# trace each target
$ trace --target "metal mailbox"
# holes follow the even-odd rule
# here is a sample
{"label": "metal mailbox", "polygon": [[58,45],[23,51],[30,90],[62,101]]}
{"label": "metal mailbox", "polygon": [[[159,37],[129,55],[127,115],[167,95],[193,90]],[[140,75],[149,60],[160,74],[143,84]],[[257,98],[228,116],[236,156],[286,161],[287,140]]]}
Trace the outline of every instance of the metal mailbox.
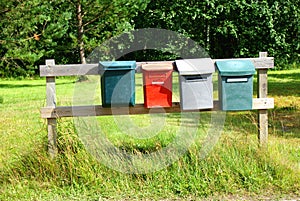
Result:
{"label": "metal mailbox", "polygon": [[172,105],[172,76],[173,66],[170,62],[170,64],[162,63],[156,63],[154,64],[146,64],[142,65],[143,79],[144,102],[144,106],[147,108],[164,107],[171,107]]}
{"label": "metal mailbox", "polygon": [[255,72],[255,68],[253,64],[250,60],[227,60],[229,61],[223,60],[225,61],[216,61],[216,65],[219,73],[219,97],[220,105],[222,110],[227,110],[231,111],[238,110],[248,110],[252,109],[253,91],[253,75]]}
{"label": "metal mailbox", "polygon": [[102,61],[98,63],[101,76],[101,91],[102,105],[103,107],[120,106],[135,106],[135,75],[136,61]]}
{"label": "metal mailbox", "polygon": [[208,109],[213,108],[213,90],[212,73],[215,72],[214,62],[209,58],[200,58],[198,59],[194,59],[176,60],[176,65],[179,73],[180,99],[180,105],[182,110]]}

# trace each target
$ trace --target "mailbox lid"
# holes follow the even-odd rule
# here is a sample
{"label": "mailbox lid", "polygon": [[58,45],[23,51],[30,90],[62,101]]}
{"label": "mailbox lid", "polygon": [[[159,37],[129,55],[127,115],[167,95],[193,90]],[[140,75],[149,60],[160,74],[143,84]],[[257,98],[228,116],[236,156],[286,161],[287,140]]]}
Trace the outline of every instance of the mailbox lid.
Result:
{"label": "mailbox lid", "polygon": [[229,61],[223,60],[225,61],[216,61],[216,65],[220,75],[223,76],[238,76],[251,75],[255,74],[255,68],[253,64],[250,60],[227,60]]}
{"label": "mailbox lid", "polygon": [[176,63],[177,68],[180,75],[188,75],[207,74],[211,74],[216,71],[215,70],[214,63],[211,58],[199,58],[195,59],[189,59],[177,60],[175,61]]}
{"label": "mailbox lid", "polygon": [[159,71],[173,71],[173,67],[172,63],[153,63],[151,64],[143,64],[142,66],[142,70],[147,71],[153,71],[151,72],[156,71],[154,72]]}
{"label": "mailbox lid", "polygon": [[136,68],[136,61],[101,61],[100,60],[99,65],[100,70],[105,70],[103,71],[110,70],[132,70]]}

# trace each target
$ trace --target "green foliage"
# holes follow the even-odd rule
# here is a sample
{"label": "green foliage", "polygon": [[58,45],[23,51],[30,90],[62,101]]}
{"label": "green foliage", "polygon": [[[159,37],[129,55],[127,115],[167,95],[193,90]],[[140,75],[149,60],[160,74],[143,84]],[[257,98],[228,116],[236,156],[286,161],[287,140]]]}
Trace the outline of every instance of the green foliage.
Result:
{"label": "green foliage", "polygon": [[[112,37],[133,29],[134,25],[132,22],[131,18],[135,16],[139,10],[143,10],[149,1],[135,0],[101,0],[96,1],[90,0],[81,0],[83,14],[84,38],[85,47],[87,54],[93,51],[97,47],[101,45],[104,41]],[[74,43],[77,44],[77,40],[76,25],[72,29]],[[72,4],[72,9],[75,10],[76,4],[79,1],[71,0]],[[73,11],[73,21],[77,17]],[[77,22],[72,22],[75,24]]]}
{"label": "green foliage", "polygon": [[259,51],[268,51],[270,56],[274,56],[276,65],[281,65],[295,62],[299,62],[299,10],[296,5],[299,5],[299,0],[281,1],[265,1],[244,0],[226,1],[222,0],[204,1],[193,1],[173,0],[169,1],[152,1],[144,12],[142,12],[135,18],[136,28],[149,27],[154,27],[172,30],[181,33],[197,42],[208,51],[212,58],[257,57]]}
{"label": "green foliage", "polygon": [[37,65],[43,58],[52,58],[58,56],[63,52],[68,52],[69,45],[68,44],[69,40],[68,33],[70,25],[68,22],[71,18],[71,13],[61,7],[61,10],[57,9],[61,5],[55,2],[39,1],[34,0],[28,1],[18,2],[10,7],[1,20],[1,25],[3,29],[1,37],[2,39],[2,51],[0,76],[29,76],[33,74],[37,67]]}
{"label": "green foliage", "polygon": [[[298,8],[299,0],[275,0],[271,1],[239,0],[230,1],[220,0],[201,1],[193,0],[148,1],[138,0],[78,0],[45,1],[31,0],[22,1],[12,0],[1,0],[0,7],[0,25],[2,29],[0,33],[0,77],[30,76],[37,72],[37,66],[43,64],[45,59],[54,58],[57,63],[80,63],[79,44],[83,41],[86,57],[97,47],[107,40],[122,33],[138,28],[161,28],[174,31],[194,40],[208,52],[212,58],[247,57],[257,57],[259,51],[267,51],[269,55],[275,57],[275,63],[278,69],[286,68],[288,64],[299,63],[300,34],[299,16],[300,11]],[[124,56],[124,59],[149,60],[156,60],[173,59],[174,55],[164,52],[157,52],[150,50],[144,50]],[[80,3],[82,7],[83,33],[81,39],[78,31],[79,27],[76,7]]]}
{"label": "green foliage", "polygon": [[25,1],[10,1],[1,3],[0,11],[1,19],[0,24],[2,28],[0,35],[0,77],[30,76],[37,72],[37,66],[43,64],[45,59],[50,58],[54,58],[57,63],[77,63],[80,61],[79,56],[78,31],[77,13],[76,6],[79,1],[82,5],[84,33],[83,38],[85,44],[85,48],[88,53],[98,46],[105,40],[113,36],[134,28],[130,19],[140,10],[144,9],[147,1],[136,1],[132,0],[128,1],[123,0],[103,1],[93,1],[89,0],[75,1],[49,1],[27,0]]}

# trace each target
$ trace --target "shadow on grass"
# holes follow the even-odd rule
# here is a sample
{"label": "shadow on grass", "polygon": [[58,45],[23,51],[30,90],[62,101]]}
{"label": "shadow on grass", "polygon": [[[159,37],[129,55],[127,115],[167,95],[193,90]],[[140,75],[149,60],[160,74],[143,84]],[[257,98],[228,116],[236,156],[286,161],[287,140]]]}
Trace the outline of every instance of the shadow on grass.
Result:
{"label": "shadow on grass", "polygon": [[[269,134],[275,136],[286,138],[300,138],[300,112],[298,108],[291,106],[285,107],[276,107],[273,109],[269,110],[269,120],[268,124],[269,130]],[[246,111],[244,112],[228,112],[226,116],[226,120],[224,129],[227,130],[235,131],[237,134],[244,135],[256,135],[258,132],[257,115],[257,111]]]}
{"label": "shadow on grass", "polygon": [[[290,73],[286,74],[278,72],[279,73],[273,73],[268,74],[268,93],[269,97],[276,96],[294,96],[299,97],[300,95],[300,73]],[[257,79],[254,79],[253,86],[254,97],[257,93]]]}
{"label": "shadow on grass", "polygon": [[300,138],[300,112],[297,108],[289,107],[275,108],[274,109],[269,111],[269,129],[272,134],[283,137],[288,138]]}
{"label": "shadow on grass", "polygon": [[272,78],[283,79],[291,79],[299,82],[300,84],[300,73],[290,73],[286,74],[284,73],[280,73],[280,71],[277,73],[268,74],[268,76]]}
{"label": "shadow on grass", "polygon": [[[10,89],[15,88],[27,88],[42,87],[46,86],[46,82],[45,84],[31,84],[33,85],[29,84],[0,84],[0,88],[6,88]],[[76,83],[74,82],[65,82],[61,83],[56,83],[56,86],[61,85],[67,85],[65,84]]]}
{"label": "shadow on grass", "polygon": [[[270,95],[285,96],[294,96],[299,97],[300,95],[300,73],[295,73],[285,74],[275,73],[277,74],[272,74],[268,75],[270,79],[268,80],[269,86],[269,93]],[[278,81],[278,79],[282,79],[282,83],[281,81]],[[276,78],[274,79],[271,78]]]}

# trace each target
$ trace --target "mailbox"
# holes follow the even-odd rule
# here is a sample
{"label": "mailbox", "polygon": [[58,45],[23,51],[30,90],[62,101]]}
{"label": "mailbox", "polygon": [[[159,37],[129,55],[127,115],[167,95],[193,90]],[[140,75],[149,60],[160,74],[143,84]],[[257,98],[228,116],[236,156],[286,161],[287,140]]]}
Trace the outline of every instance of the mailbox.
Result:
{"label": "mailbox", "polygon": [[213,108],[213,92],[212,73],[215,72],[214,62],[209,58],[200,58],[198,59],[192,59],[176,60],[176,65],[179,73],[180,99],[180,105],[182,110],[208,109]]}
{"label": "mailbox", "polygon": [[222,110],[248,110],[252,109],[253,91],[253,76],[255,72],[255,68],[253,64],[250,60],[224,60],[222,61],[216,61],[216,65],[219,73],[219,97],[220,105]]}
{"label": "mailbox", "polygon": [[144,106],[147,108],[162,107],[171,107],[172,105],[172,76],[173,66],[171,62],[170,64],[164,63],[155,63],[153,64],[146,64],[142,65],[143,79],[144,102]]}
{"label": "mailbox", "polygon": [[136,61],[103,61],[99,63],[99,68],[101,76],[101,91],[102,105],[103,107],[120,106],[135,106],[135,75]]}

